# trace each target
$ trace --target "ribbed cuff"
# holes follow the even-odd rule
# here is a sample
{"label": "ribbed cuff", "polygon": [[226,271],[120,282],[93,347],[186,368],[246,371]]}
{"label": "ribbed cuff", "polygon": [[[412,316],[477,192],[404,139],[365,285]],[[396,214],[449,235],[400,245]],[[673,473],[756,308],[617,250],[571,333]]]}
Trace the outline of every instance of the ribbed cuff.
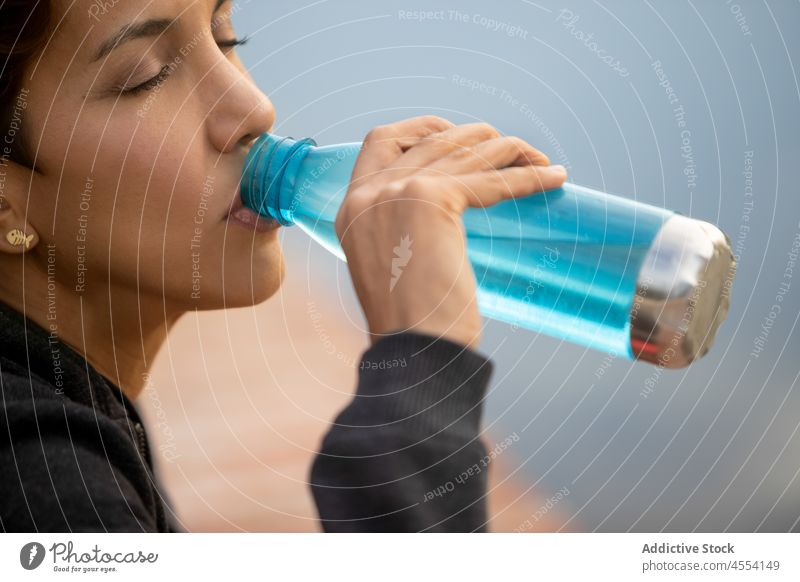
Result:
{"label": "ribbed cuff", "polygon": [[470,348],[450,340],[416,332],[403,332],[378,339],[363,355],[359,365],[359,382],[354,402],[345,418],[338,419],[353,426],[370,427],[393,424],[417,437],[443,432],[462,438],[474,438],[480,426],[484,398],[493,369],[492,361]]}

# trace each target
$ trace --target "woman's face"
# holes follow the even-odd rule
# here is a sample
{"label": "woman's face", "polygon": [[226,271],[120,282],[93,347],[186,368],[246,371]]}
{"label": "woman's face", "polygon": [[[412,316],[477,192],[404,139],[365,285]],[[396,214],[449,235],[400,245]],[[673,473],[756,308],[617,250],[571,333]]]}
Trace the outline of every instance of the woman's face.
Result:
{"label": "woman's face", "polygon": [[271,101],[255,87],[231,46],[236,37],[230,19],[233,8],[230,1],[204,0],[55,0],[54,14],[57,30],[25,82],[23,130],[37,167],[30,180],[27,217],[39,236],[38,258],[46,257],[48,245],[54,245],[57,279],[68,288],[87,295],[110,284],[112,293],[143,293],[162,297],[168,306],[188,310],[250,305],[268,298],[278,287],[284,271],[276,227],[262,223],[257,229],[228,214],[238,199],[239,178],[249,145],[258,135],[271,129],[275,115]]}

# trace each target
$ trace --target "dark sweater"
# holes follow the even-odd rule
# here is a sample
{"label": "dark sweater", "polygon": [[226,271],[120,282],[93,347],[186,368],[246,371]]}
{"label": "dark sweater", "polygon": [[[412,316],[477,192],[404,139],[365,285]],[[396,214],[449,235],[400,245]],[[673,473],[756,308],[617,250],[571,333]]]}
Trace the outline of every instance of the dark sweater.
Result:
{"label": "dark sweater", "polygon": [[[483,401],[493,363],[475,351],[445,339],[405,332],[380,339],[362,354],[356,395],[331,426],[312,465],[309,482],[325,531],[486,531],[486,450],[478,436]],[[84,358],[21,314],[0,302],[0,530],[8,532],[129,532],[180,531],[175,517],[155,478],[146,432],[135,406],[119,388],[99,374]]]}

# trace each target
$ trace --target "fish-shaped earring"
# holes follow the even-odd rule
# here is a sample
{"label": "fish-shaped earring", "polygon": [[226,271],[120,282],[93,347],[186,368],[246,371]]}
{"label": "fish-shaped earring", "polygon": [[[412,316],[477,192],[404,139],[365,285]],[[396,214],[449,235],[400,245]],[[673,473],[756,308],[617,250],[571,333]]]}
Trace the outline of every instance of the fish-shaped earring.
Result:
{"label": "fish-shaped earring", "polygon": [[34,237],[34,234],[27,235],[22,231],[18,229],[13,229],[7,233],[6,240],[13,246],[20,246],[24,244],[26,249],[30,249],[30,244]]}

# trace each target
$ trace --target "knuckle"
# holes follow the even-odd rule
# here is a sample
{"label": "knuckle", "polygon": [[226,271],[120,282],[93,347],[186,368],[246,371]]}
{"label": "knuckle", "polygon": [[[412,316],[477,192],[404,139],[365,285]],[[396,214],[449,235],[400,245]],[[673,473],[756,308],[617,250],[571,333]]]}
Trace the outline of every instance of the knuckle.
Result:
{"label": "knuckle", "polygon": [[477,134],[481,138],[486,139],[490,139],[497,138],[501,136],[500,132],[493,126],[491,124],[484,122],[479,122],[471,125],[471,130]]}
{"label": "knuckle", "polygon": [[430,190],[429,186],[430,180],[424,176],[414,175],[405,180],[401,187],[398,190],[397,195],[407,197],[422,197]]}
{"label": "knuckle", "polygon": [[535,166],[531,166],[531,168],[527,175],[529,179],[528,181],[527,190],[536,191],[542,191],[547,186],[548,182],[547,176],[543,176],[539,168]]}
{"label": "knuckle", "polygon": [[454,124],[448,120],[442,117],[435,115],[423,115],[418,118],[419,121],[423,126],[438,130],[442,130],[450,128],[454,126]]}
{"label": "knuckle", "polygon": [[387,139],[393,135],[393,131],[390,125],[380,125],[371,129],[364,138],[364,142],[371,144]]}
{"label": "knuckle", "polygon": [[393,181],[386,185],[378,192],[377,199],[380,202],[385,201],[394,200],[403,196],[407,186],[408,180],[404,181]]}
{"label": "knuckle", "polygon": [[530,151],[534,149],[528,142],[521,138],[517,136],[508,136],[503,138],[509,146],[521,151]]}
{"label": "knuckle", "polygon": [[334,224],[334,229],[336,233],[338,238],[341,240],[345,234],[346,228],[349,223],[349,219],[346,213],[341,210],[337,214]]}
{"label": "knuckle", "polygon": [[473,147],[469,147],[458,144],[457,143],[448,156],[448,160],[459,162],[466,160],[471,160],[475,158],[482,158],[481,154]]}
{"label": "knuckle", "polygon": [[405,193],[419,193],[424,191],[428,182],[426,178],[417,175],[411,177],[407,180],[403,189]]}
{"label": "knuckle", "polygon": [[514,181],[500,171],[495,170],[490,172],[489,181],[489,187],[509,195],[514,189]]}

